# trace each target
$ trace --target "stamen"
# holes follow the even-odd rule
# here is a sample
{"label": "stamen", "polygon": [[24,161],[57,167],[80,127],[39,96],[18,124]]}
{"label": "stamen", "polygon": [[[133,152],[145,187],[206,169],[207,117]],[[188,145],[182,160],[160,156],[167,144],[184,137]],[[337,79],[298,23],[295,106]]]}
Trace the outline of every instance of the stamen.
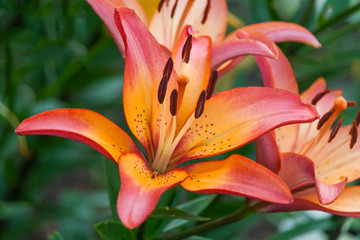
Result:
{"label": "stamen", "polygon": [[167,85],[168,81],[166,76],[163,76],[161,80],[159,85],[158,94],[158,100],[161,105],[164,101],[167,89]]}
{"label": "stamen", "polygon": [[182,53],[182,58],[185,63],[188,63],[190,59],[190,53],[192,46],[192,35],[190,35],[188,36],[183,48]]}
{"label": "stamen", "polygon": [[351,150],[354,146],[357,140],[358,132],[356,120],[354,120],[352,126],[351,131],[351,135],[350,148]]}
{"label": "stamen", "polygon": [[167,77],[167,80],[169,80],[172,72],[173,70],[173,61],[171,57],[170,57],[167,62],[164,68],[163,73],[163,77]]}
{"label": "stamen", "polygon": [[334,139],[338,132],[342,123],[343,119],[343,117],[341,117],[341,119],[337,122],[332,130],[332,131],[328,140],[328,144],[329,143]]}
{"label": "stamen", "polygon": [[210,78],[206,91],[206,100],[210,99],[213,94],[215,87],[218,77],[218,71],[214,70],[216,71],[213,71],[210,77]]}
{"label": "stamen", "polygon": [[317,102],[328,93],[330,92],[330,89],[329,88],[324,91],[316,95],[311,102],[312,105],[316,105]]}
{"label": "stamen", "polygon": [[177,112],[177,103],[178,93],[176,89],[174,89],[171,94],[170,99],[170,111],[172,116],[175,116]]}
{"label": "stamen", "polygon": [[208,0],[207,3],[206,7],[205,8],[203,18],[201,22],[203,24],[206,22],[210,8],[210,0]]}
{"label": "stamen", "polygon": [[205,91],[206,90],[202,91],[198,99],[197,104],[195,110],[195,119],[198,119],[202,114],[204,110],[205,98]]}
{"label": "stamen", "polygon": [[162,0],[159,2],[158,9],[157,7],[158,12],[160,12],[165,1],[166,0]]}
{"label": "stamen", "polygon": [[319,121],[317,126],[317,130],[319,130],[330,118],[335,111],[335,108],[332,108],[330,111],[323,115]]}
{"label": "stamen", "polygon": [[357,127],[358,125],[359,127],[360,119],[360,110],[359,110],[355,119]]}
{"label": "stamen", "polygon": [[347,107],[355,107],[356,106],[356,102],[354,101],[347,101]]}
{"label": "stamen", "polygon": [[176,0],[173,6],[171,13],[171,17],[172,19],[175,13],[176,8],[178,3],[178,0]]}
{"label": "stamen", "polygon": [[188,84],[189,80],[186,76],[182,75],[181,75],[177,77],[178,87],[178,99],[177,110],[178,112],[180,108],[182,103],[183,98],[185,91],[186,85]]}

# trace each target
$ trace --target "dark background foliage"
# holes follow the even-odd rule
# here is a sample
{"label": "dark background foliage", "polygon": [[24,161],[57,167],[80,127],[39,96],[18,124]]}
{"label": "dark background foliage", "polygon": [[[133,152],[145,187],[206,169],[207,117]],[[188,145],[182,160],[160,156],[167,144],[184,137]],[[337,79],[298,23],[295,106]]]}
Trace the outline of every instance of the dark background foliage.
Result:
{"label": "dark background foliage", "polygon": [[[33,136],[18,138],[13,132],[20,120],[40,112],[56,108],[71,107],[87,108],[101,113],[128,131],[122,111],[122,78],[124,62],[111,37],[98,17],[84,0],[0,0],[0,222],[0,239],[58,239],[80,239],[100,239],[93,226],[99,222],[113,219],[106,185],[118,181],[114,165],[89,147],[69,140],[45,136]],[[306,27],[318,37],[323,47],[317,50],[296,43],[284,43],[280,45],[294,68],[301,90],[306,89],[316,78],[324,76],[331,88],[342,88],[348,100],[360,101],[359,87],[360,83],[360,45],[359,41],[360,13],[360,2],[353,0],[298,0],[294,1],[280,0],[229,0],[229,10],[245,24],[276,20],[295,22]],[[216,239],[279,239],[288,239],[298,236],[336,239],[338,235],[351,240],[360,230],[360,220],[310,212],[296,213],[256,214],[241,222],[205,234],[207,238]],[[175,206],[193,200],[184,210],[210,218],[220,217],[237,209],[244,201],[242,197],[204,195],[188,193],[176,187],[163,196],[159,205]],[[250,58],[218,82],[217,91],[237,86],[256,85],[261,83],[259,72],[253,60]],[[155,217],[149,220],[144,237],[151,239],[155,234],[171,229],[172,220],[159,220]],[[254,159],[253,145],[235,151]],[[350,123],[356,114],[357,108],[344,111],[345,122]],[[195,224],[188,221],[182,227]],[[101,232],[101,224],[96,228]],[[211,202],[211,208],[206,206]],[[230,26],[229,31],[235,30]]]}

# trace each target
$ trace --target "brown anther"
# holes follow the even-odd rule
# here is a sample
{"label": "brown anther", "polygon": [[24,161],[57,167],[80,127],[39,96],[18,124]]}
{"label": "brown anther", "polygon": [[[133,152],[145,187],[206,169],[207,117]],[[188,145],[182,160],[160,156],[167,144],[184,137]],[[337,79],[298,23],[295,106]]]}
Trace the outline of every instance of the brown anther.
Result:
{"label": "brown anther", "polygon": [[168,81],[170,78],[171,74],[173,70],[173,61],[171,57],[170,57],[167,62],[164,68],[163,73],[163,77],[166,77]]}
{"label": "brown anther", "polygon": [[326,90],[322,92],[317,94],[313,99],[311,102],[312,105],[316,105],[317,102],[328,93],[330,92],[330,89],[329,88],[327,89]]}
{"label": "brown anther", "polygon": [[200,117],[202,114],[204,110],[205,98],[205,91],[206,90],[202,91],[198,99],[197,104],[195,110],[195,117],[196,119]]}
{"label": "brown anther", "polygon": [[357,127],[358,125],[359,127],[360,119],[360,110],[359,110],[355,119]]}
{"label": "brown anther", "polygon": [[158,9],[157,7],[158,12],[160,12],[165,1],[166,0],[162,0],[159,2]]}
{"label": "brown anther", "polygon": [[355,107],[356,106],[356,102],[354,101],[347,101],[347,107]]}
{"label": "brown anther", "polygon": [[158,100],[160,104],[162,104],[165,98],[166,93],[167,89],[167,85],[168,81],[166,76],[164,76],[161,80],[159,85],[158,92]]}
{"label": "brown anther", "polygon": [[208,0],[207,3],[206,8],[205,6],[204,14],[202,19],[201,24],[204,24],[206,21],[209,13],[210,7],[210,2],[212,1]]}
{"label": "brown anther", "polygon": [[176,89],[174,89],[171,94],[170,99],[170,111],[172,116],[175,116],[177,112],[177,105],[178,93]]}
{"label": "brown anther", "polygon": [[213,94],[215,87],[218,77],[218,71],[214,70],[216,71],[213,71],[211,75],[207,86],[206,93],[206,100],[210,99]]}
{"label": "brown anther", "polygon": [[334,139],[338,132],[343,121],[343,117],[342,116],[338,122],[337,122],[332,130],[332,131],[328,140],[328,144],[329,143]]}
{"label": "brown anther", "polygon": [[319,121],[317,126],[317,130],[319,130],[327,121],[332,115],[335,111],[335,108],[332,108],[332,109],[321,117]]}
{"label": "brown anther", "polygon": [[173,6],[171,13],[171,18],[173,18],[175,13],[178,2],[178,0],[176,0]]}
{"label": "brown anther", "polygon": [[354,120],[352,125],[351,132],[350,148],[351,149],[353,148],[357,140],[358,132],[356,120]]}
{"label": "brown anther", "polygon": [[190,59],[190,53],[192,46],[192,35],[189,35],[186,40],[186,41],[182,50],[182,60],[186,63],[188,63]]}

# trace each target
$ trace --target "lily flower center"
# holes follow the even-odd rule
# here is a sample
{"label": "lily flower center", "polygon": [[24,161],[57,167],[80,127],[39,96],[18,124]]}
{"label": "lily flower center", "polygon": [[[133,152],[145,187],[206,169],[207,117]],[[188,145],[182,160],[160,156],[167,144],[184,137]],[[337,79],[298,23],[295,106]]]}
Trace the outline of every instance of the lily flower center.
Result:
{"label": "lily flower center", "polygon": [[[190,79],[181,73],[183,64],[188,64],[190,58],[190,54],[192,43],[192,37],[190,34],[184,45],[182,53],[182,62],[178,71],[177,82],[177,89],[173,89],[170,96],[170,103],[165,102],[165,98],[167,90],[167,85],[173,69],[173,61],[170,57],[164,69],[163,77],[160,82],[158,90],[158,100],[161,105],[160,134],[156,151],[151,165],[153,171],[164,173],[171,165],[175,164],[177,160],[172,158],[175,149],[182,138],[195,120],[201,117],[204,111],[206,100],[210,99],[214,91],[218,75],[217,70],[212,73],[206,90],[203,90],[200,94],[196,103],[194,103],[195,108],[194,112],[190,115],[182,126],[177,126],[177,121],[179,117],[179,113],[186,87],[186,86]],[[165,120],[166,111],[170,111],[171,117],[169,124]]]}
{"label": "lily flower center", "polygon": [[[335,122],[338,117],[341,113],[344,110],[348,107],[354,107],[356,102],[348,102],[342,97],[338,97],[334,102],[333,107],[326,113],[322,116],[318,122],[316,127],[318,131],[316,136],[311,141],[304,144],[299,153],[305,155],[314,160],[314,162],[321,161],[322,158],[321,155],[322,150],[335,138],[340,128],[343,121],[342,117],[336,122]],[[349,137],[345,141],[337,143],[338,145],[331,151],[335,151],[339,148],[348,143],[351,150],[355,144],[357,140],[357,128],[360,122],[360,111],[359,111],[356,118],[353,122],[351,129],[349,133]],[[319,100],[325,95],[330,92],[328,89],[321,93],[320,93],[313,99],[312,104],[316,105]],[[308,128],[304,131],[306,131],[304,139],[306,140],[313,126],[312,124],[308,124]],[[326,154],[329,154],[328,150]]]}
{"label": "lily flower center", "polygon": [[163,19],[166,19],[170,17],[170,22],[164,26],[164,39],[166,39],[166,42],[170,44],[170,49],[172,49],[176,39],[180,36],[180,33],[187,19],[188,18],[192,18],[192,26],[196,29],[201,24],[206,23],[211,6],[211,0],[206,0],[206,4],[202,14],[198,14],[197,19],[194,19],[195,16],[191,10],[195,1],[196,0],[188,0],[185,6],[181,6],[181,10],[179,4],[179,0],[173,0],[175,1],[167,0],[160,0],[157,10],[161,13]]}

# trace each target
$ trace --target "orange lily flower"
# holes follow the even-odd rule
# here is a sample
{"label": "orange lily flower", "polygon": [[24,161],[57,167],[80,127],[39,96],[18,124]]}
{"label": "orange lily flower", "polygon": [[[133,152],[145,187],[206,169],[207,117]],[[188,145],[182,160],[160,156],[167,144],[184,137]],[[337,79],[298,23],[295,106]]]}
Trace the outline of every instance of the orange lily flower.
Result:
{"label": "orange lily flower", "polygon": [[[322,46],[313,35],[305,28],[296,24],[284,22],[267,22],[249,25],[235,31],[226,37],[225,35],[226,31],[228,10],[227,5],[225,0],[161,0],[157,1],[145,0],[87,0],[88,2],[103,21],[109,30],[122,54],[125,58],[125,44],[122,36],[117,30],[116,24],[113,18],[114,9],[120,7],[126,7],[134,9],[137,14],[146,25],[158,42],[164,46],[163,50],[169,54],[175,49],[178,40],[186,26],[191,26],[198,35],[207,36],[211,37],[213,44],[211,66],[211,70],[218,70],[220,76],[238,63],[242,58],[241,56],[251,54],[257,56],[255,59],[262,68],[262,72],[269,68],[277,58],[284,58],[283,54],[274,42],[293,41],[308,44],[316,48]],[[147,16],[151,16],[150,22]]]}
{"label": "orange lily flower", "polygon": [[[342,96],[342,90],[330,90],[326,88],[326,81],[320,77],[312,86],[300,95],[303,102],[314,104],[321,118],[313,123],[288,125],[275,130],[263,136],[256,141],[257,161],[277,174],[287,183],[293,194],[294,202],[286,205],[271,204],[261,208],[260,211],[270,212],[279,211],[312,210],[320,210],[338,215],[360,217],[360,186],[346,186],[346,184],[360,178],[359,160],[360,156],[360,146],[356,144],[360,119],[360,110],[352,125],[342,126],[342,118],[335,122],[342,111],[350,106],[354,106],[355,102],[347,102]],[[266,71],[262,72],[265,86],[288,90],[299,95],[296,80],[292,69],[286,58],[280,59],[273,64],[270,73]],[[275,81],[273,76],[277,77]]]}
{"label": "orange lily flower", "polygon": [[61,136],[87,144],[118,164],[121,185],[117,205],[118,214],[123,224],[129,228],[135,228],[145,220],[155,207],[162,193],[179,183],[185,189],[193,192],[230,194],[253,197],[276,203],[288,203],[292,201],[292,197],[286,184],[273,172],[243,156],[233,155],[224,160],[199,162],[181,167],[177,167],[189,159],[208,157],[232,150],[250,142],[276,127],[292,123],[313,121],[319,116],[311,105],[302,103],[298,96],[287,91],[271,88],[256,87],[238,88],[212,95],[216,80],[216,72],[210,74],[211,38],[204,36],[193,36],[190,28],[185,28],[180,37],[170,58],[164,52],[147,28],[132,10],[125,8],[115,10],[115,21],[124,41],[126,49],[126,59],[124,76],[123,101],[126,120],[131,131],[146,151],[146,159],[137,146],[125,132],[105,117],[92,111],[83,109],[57,109],[38,114],[23,121],[15,131],[22,136],[35,134]]}

